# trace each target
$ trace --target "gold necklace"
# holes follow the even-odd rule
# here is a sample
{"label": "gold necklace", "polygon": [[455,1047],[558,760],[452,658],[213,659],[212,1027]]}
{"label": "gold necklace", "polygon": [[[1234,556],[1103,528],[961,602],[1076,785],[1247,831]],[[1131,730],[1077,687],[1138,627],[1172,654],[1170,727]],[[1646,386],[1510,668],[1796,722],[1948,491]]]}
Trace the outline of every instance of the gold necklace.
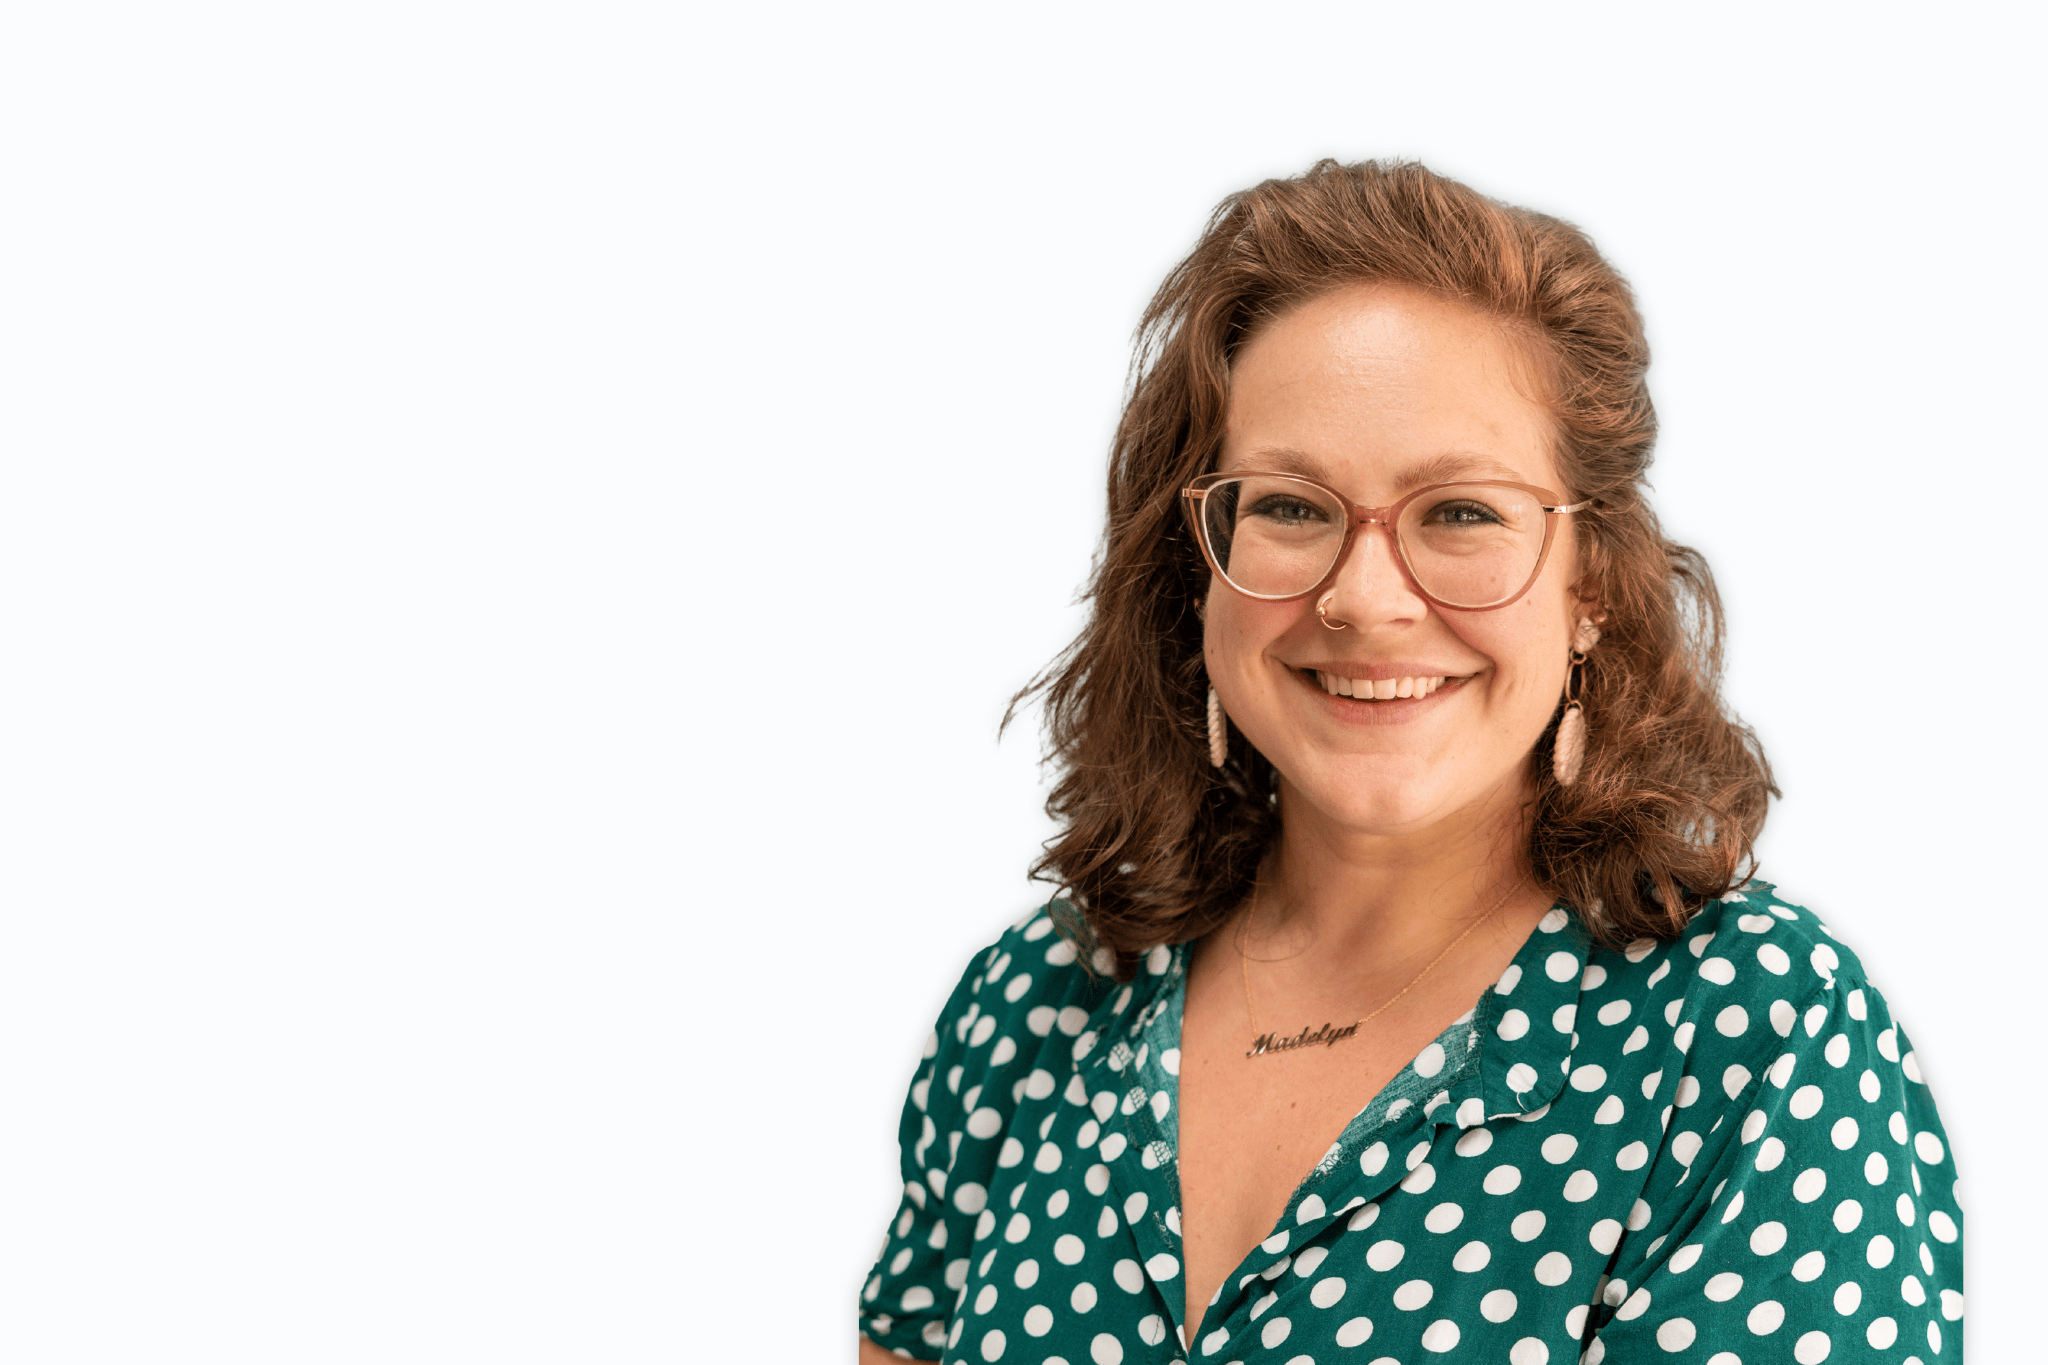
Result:
{"label": "gold necklace", "polygon": [[[1250,1058],[1317,1044],[1330,1046],[1355,1036],[1361,1028],[1400,1001],[1474,931],[1489,920],[1528,880],[1526,876],[1517,881],[1491,908],[1464,930],[1395,995],[1355,1022],[1340,1029],[1327,1023],[1313,1032],[1304,1027],[1300,1035],[1288,1038],[1277,1038],[1271,1033],[1259,1035],[1253,1010],[1248,971],[1248,959],[1239,944],[1240,967],[1248,1020],[1253,1036],[1252,1049],[1245,1054]],[[1252,903],[1245,922],[1248,929],[1256,915],[1259,886],[1255,876]]]}

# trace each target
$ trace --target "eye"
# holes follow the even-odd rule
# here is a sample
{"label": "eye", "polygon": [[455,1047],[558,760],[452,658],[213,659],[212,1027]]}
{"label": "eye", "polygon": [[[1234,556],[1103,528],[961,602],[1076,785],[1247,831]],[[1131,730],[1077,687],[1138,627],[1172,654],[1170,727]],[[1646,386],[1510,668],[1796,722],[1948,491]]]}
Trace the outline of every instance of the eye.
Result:
{"label": "eye", "polygon": [[1461,498],[1436,505],[1427,512],[1422,519],[1425,525],[1453,527],[1482,527],[1502,524],[1503,518],[1495,509],[1475,500]]}
{"label": "eye", "polygon": [[1322,523],[1329,519],[1325,510],[1308,500],[1295,495],[1274,493],[1265,495],[1246,511],[1245,516],[1257,517],[1286,526],[1303,526]]}

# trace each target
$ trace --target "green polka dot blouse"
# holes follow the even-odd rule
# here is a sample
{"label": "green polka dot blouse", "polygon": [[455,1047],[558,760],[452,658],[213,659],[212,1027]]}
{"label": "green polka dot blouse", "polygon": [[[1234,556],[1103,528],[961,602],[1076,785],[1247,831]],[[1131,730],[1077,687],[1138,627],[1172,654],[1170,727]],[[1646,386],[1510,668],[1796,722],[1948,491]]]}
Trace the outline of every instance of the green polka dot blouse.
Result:
{"label": "green polka dot blouse", "polygon": [[1137,1365],[1184,1360],[1222,1365],[1407,1365],[1437,1359],[1528,1365],[1575,1361],[1934,1362],[1962,1357],[1961,1216],[1944,1132],[1910,1046],[1856,960],[1813,915],[1756,884],[1705,907],[1679,940],[1594,949],[1565,908],[1552,909],[1495,986],[1368,1103],[1294,1192],[1273,1233],[1224,1281],[1194,1341],[1184,1341],[1175,1109],[1186,948],[1156,948],[1129,985],[1088,973],[1041,910],[975,958],[928,1041],[899,1129],[904,1195],[878,1263],[860,1292],[860,1331],[902,1357],[1031,1365]]}

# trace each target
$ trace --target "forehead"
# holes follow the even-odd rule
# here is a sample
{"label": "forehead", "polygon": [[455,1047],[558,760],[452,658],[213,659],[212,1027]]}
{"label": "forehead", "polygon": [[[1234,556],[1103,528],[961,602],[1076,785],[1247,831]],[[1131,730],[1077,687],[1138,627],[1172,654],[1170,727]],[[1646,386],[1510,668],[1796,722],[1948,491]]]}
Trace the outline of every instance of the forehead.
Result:
{"label": "forehead", "polygon": [[1479,311],[1414,290],[1384,286],[1352,286],[1312,299],[1272,321],[1243,346],[1234,362],[1221,468],[1268,468],[1300,473],[1329,482],[1357,500],[1390,499],[1406,487],[1458,478],[1494,478],[1529,483],[1563,492],[1552,455],[1555,426],[1540,400],[1540,376],[1524,346],[1503,324]]}

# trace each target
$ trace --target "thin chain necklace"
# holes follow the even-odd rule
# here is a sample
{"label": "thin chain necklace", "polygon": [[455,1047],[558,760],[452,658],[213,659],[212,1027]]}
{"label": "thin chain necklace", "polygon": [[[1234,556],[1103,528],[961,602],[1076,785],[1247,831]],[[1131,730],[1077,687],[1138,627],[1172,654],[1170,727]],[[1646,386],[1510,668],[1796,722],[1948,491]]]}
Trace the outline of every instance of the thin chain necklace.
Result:
{"label": "thin chain necklace", "polygon": [[[1248,960],[1240,944],[1238,948],[1248,1023],[1253,1035],[1252,1049],[1245,1054],[1250,1058],[1317,1044],[1332,1046],[1355,1036],[1361,1028],[1400,1001],[1473,932],[1491,919],[1528,880],[1526,876],[1517,881],[1493,906],[1464,930],[1395,995],[1352,1024],[1338,1028],[1327,1023],[1313,1032],[1305,1027],[1299,1035],[1285,1038],[1259,1033],[1254,1015],[1249,981]],[[1245,922],[1248,930],[1256,915],[1259,887],[1255,877],[1252,903]]]}

